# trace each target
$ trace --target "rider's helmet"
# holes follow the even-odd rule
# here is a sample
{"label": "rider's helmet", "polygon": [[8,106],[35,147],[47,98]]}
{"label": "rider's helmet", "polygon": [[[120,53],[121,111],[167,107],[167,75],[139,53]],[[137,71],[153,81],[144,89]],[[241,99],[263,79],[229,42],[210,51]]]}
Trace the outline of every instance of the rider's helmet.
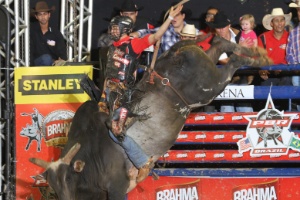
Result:
{"label": "rider's helmet", "polygon": [[113,25],[117,25],[119,27],[120,35],[111,35],[111,37],[114,41],[118,41],[123,34],[128,34],[132,32],[133,25],[133,21],[130,17],[126,16],[116,16],[110,21],[109,30],[110,33]]}

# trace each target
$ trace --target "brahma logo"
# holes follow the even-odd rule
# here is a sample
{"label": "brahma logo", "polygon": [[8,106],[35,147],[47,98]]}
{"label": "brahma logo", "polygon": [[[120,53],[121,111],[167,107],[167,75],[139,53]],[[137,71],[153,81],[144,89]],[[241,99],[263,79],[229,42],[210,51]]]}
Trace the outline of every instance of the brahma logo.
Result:
{"label": "brahma logo", "polygon": [[233,200],[277,200],[278,198],[278,193],[277,195],[278,187],[277,185],[278,179],[277,179],[274,181],[266,183],[249,185],[250,184],[240,186],[233,189]]}
{"label": "brahma logo", "polygon": [[44,118],[42,127],[43,133],[45,137],[45,141],[47,146],[55,146],[60,147],[65,145],[66,144],[68,135],[67,135],[72,123],[72,120],[74,116],[74,112],[70,110],[55,110],[50,113]]}
{"label": "brahma logo", "polygon": [[200,200],[200,196],[199,185],[200,180],[197,180],[197,181],[190,183],[174,185],[168,185],[160,187],[155,190],[156,196],[156,200],[171,200],[169,199],[176,200]]}
{"label": "brahma logo", "polygon": [[253,157],[257,155],[271,155],[275,157],[288,154],[288,149],[291,148],[295,150],[300,151],[300,142],[299,138],[295,137],[294,132],[290,132],[289,129],[293,119],[296,117],[296,114],[284,114],[284,111],[280,111],[276,109],[273,103],[270,93],[267,102],[265,108],[259,112],[255,115],[243,116],[249,121],[246,133],[246,137],[241,139],[237,142],[239,149],[239,153],[242,153],[251,149],[250,155]]}

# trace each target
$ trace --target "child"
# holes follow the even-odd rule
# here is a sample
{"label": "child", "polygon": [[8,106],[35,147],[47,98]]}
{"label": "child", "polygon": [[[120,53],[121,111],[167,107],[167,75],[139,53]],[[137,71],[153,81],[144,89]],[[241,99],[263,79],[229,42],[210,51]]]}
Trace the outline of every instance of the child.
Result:
{"label": "child", "polygon": [[[257,36],[255,32],[253,30],[255,26],[255,20],[253,15],[249,14],[246,14],[241,17],[240,18],[240,24],[242,29],[240,38],[239,43],[243,42],[247,42],[248,47],[256,47],[257,45]],[[252,76],[248,76],[247,79],[248,84],[251,84],[254,78],[253,74]]]}

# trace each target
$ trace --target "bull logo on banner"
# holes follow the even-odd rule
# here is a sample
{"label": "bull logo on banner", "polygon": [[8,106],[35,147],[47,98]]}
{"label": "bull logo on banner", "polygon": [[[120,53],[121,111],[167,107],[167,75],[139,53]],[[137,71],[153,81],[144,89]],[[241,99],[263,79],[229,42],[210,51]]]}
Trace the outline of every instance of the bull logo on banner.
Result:
{"label": "bull logo on banner", "polygon": [[23,116],[27,116],[31,117],[31,124],[27,123],[25,128],[23,126],[19,134],[23,137],[27,137],[28,141],[25,148],[26,152],[30,147],[33,140],[37,141],[37,152],[41,152],[41,141],[43,137],[47,146],[51,146],[62,147],[67,141],[67,132],[71,125],[71,120],[74,116],[74,112],[69,110],[56,110],[51,112],[45,117],[35,108],[33,108],[34,113],[26,113],[24,112],[19,115]]}
{"label": "bull logo on banner", "polygon": [[243,117],[249,121],[246,132],[246,137],[241,139],[237,142],[239,151],[241,153],[251,150],[249,155],[254,157],[264,155],[276,156],[287,155],[289,148],[294,149],[292,150],[300,151],[300,140],[297,136],[296,138],[294,132],[290,132],[290,127],[293,119],[297,117],[297,114],[286,114],[282,111],[277,110],[274,105],[270,93],[267,101],[265,108],[256,114],[258,115],[248,115]]}
{"label": "bull logo on banner", "polygon": [[44,118],[42,114],[40,114],[38,110],[35,108],[33,108],[33,113],[22,113],[19,115],[24,116],[30,116],[31,118],[31,124],[27,124],[26,127],[22,127],[20,134],[23,137],[28,137],[28,140],[25,150],[28,150],[33,140],[36,140],[38,145],[37,146],[37,151],[40,152],[41,150],[41,146],[42,130],[41,130],[43,118]]}

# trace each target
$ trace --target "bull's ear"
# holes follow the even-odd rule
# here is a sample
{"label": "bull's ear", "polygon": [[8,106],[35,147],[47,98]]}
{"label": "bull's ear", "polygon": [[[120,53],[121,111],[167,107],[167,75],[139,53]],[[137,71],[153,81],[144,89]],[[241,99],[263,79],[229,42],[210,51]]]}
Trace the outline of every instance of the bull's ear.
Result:
{"label": "bull's ear", "polygon": [[79,172],[81,172],[83,169],[85,165],[85,162],[80,160],[76,160],[74,163],[73,168],[74,166],[74,171]]}

